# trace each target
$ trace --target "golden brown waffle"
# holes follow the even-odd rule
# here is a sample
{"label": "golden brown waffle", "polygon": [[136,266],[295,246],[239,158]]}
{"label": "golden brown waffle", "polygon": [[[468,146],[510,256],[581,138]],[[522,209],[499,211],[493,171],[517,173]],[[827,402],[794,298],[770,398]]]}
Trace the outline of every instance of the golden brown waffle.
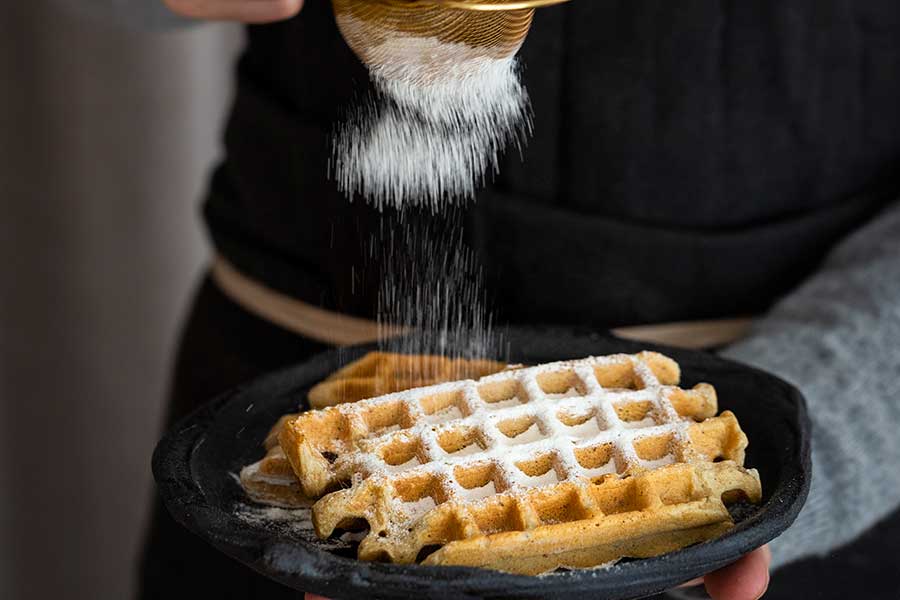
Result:
{"label": "golden brown waffle", "polygon": [[280,447],[276,446],[269,450],[263,459],[242,469],[240,475],[240,482],[247,495],[255,502],[266,505],[287,508],[296,508],[309,505],[310,502],[303,493],[300,485]]}
{"label": "golden brown waffle", "polygon": [[[727,463],[707,463],[703,465],[676,464],[655,470],[644,471],[626,479],[610,478],[594,486],[566,482],[550,489],[523,495],[513,501],[496,500],[469,510],[469,517],[474,526],[468,538],[450,542],[426,558],[423,564],[485,567],[522,574],[536,575],[560,568],[589,568],[626,558],[649,558],[718,537],[734,525],[720,496],[736,492],[756,502],[760,500],[759,481],[755,473]],[[428,524],[418,525],[419,532],[430,526],[432,533],[444,533],[444,539],[455,539],[453,532],[448,537],[445,523],[458,517],[446,509],[443,515],[435,511]],[[494,529],[482,529],[479,522],[485,523]]]}
{"label": "golden brown waffle", "polygon": [[285,424],[279,438],[305,493],[312,497],[349,485],[320,499],[312,510],[317,533],[326,538],[336,529],[368,524],[369,532],[359,547],[360,559],[412,563],[434,547],[443,547],[424,559],[426,564],[462,564],[533,574],[560,567],[588,567],[626,556],[652,556],[719,535],[732,525],[723,501],[741,497],[757,502],[761,495],[758,474],[742,468],[747,440],[731,412],[717,417],[715,389],[703,383],[688,391],[675,387],[681,376],[677,363],[655,352],[571,361],[500,373],[478,380],[437,385],[301,415]]}
{"label": "golden brown waffle", "polygon": [[439,356],[411,355],[377,352],[372,352],[342,368],[311,389],[307,397],[312,408],[323,408],[349,402],[353,402],[413,388],[431,385],[438,383],[466,379],[476,379],[503,370],[507,365],[496,361],[482,360],[451,359]]}
{"label": "golden brown waffle", "polygon": [[[420,386],[459,379],[476,378],[501,370],[507,366],[499,361],[452,359],[434,356],[421,356],[374,352],[340,369],[310,391],[308,399],[314,408],[354,401]],[[250,498],[258,503],[289,508],[304,506],[310,504],[278,443],[278,436],[284,423],[298,415],[286,415],[279,420],[266,437],[264,444],[267,454],[263,459],[242,469],[240,476],[241,484]]]}
{"label": "golden brown waffle", "polygon": [[263,443],[267,453],[263,459],[242,469],[240,473],[240,483],[247,494],[253,501],[263,504],[286,508],[295,508],[309,505],[310,501],[303,493],[299,482],[277,440],[279,434],[285,422],[298,416],[295,414],[283,416],[270,431]]}

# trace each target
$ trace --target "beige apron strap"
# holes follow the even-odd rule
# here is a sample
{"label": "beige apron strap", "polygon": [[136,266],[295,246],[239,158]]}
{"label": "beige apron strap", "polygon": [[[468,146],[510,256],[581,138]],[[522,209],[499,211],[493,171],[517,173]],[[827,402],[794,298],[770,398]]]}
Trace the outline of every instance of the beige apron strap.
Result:
{"label": "beige apron strap", "polygon": [[[213,279],[225,295],[249,312],[299,335],[322,342],[339,346],[376,342],[380,335],[397,335],[405,330],[400,327],[383,327],[374,321],[350,316],[317,307],[271,289],[241,273],[230,263],[222,257],[216,257],[212,270]],[[613,330],[613,334],[626,339],[651,343],[657,343],[692,349],[704,349],[724,346],[745,336],[752,323],[751,319],[725,319],[621,328]]]}
{"label": "beige apron strap", "polygon": [[271,289],[244,275],[222,257],[216,257],[212,270],[212,278],[226,296],[249,312],[292,332],[314,340],[338,346],[368,343],[378,341],[380,333],[400,333],[389,329],[383,331],[377,322],[350,316],[317,307]]}
{"label": "beige apron strap", "polygon": [[747,318],[727,319],[686,322],[619,328],[612,331],[614,335],[626,339],[643,342],[663,344],[688,349],[710,349],[725,346],[746,337],[752,325],[752,319]]}

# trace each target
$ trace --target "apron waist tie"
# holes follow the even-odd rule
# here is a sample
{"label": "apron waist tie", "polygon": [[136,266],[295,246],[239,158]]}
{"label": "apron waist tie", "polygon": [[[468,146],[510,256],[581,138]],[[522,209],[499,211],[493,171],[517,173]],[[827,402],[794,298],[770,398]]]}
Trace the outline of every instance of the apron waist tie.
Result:
{"label": "apron waist tie", "polygon": [[[212,266],[212,278],[223,293],[231,300],[252,314],[295,333],[317,341],[337,346],[343,346],[376,342],[382,336],[397,335],[404,332],[404,328],[379,324],[375,321],[343,314],[318,307],[276,291],[242,273],[223,257],[217,255]],[[725,346],[746,336],[752,324],[750,317],[721,319],[649,325],[612,329],[613,334],[624,339],[668,345],[688,349],[707,349]]]}

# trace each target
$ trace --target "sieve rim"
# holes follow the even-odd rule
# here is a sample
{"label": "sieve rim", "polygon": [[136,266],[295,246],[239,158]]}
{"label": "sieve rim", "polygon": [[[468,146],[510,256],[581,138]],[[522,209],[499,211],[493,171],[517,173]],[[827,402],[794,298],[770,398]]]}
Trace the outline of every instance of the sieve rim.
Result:
{"label": "sieve rim", "polygon": [[438,6],[463,10],[489,12],[511,11],[533,9],[566,3],[571,0],[510,0],[506,2],[499,0],[488,1],[480,0],[370,0],[378,3],[401,7]]}

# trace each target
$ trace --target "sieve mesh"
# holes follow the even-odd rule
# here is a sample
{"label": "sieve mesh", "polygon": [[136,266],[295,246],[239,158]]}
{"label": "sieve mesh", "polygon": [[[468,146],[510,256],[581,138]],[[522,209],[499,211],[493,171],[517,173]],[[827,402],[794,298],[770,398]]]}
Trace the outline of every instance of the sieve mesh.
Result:
{"label": "sieve mesh", "polygon": [[[361,60],[374,69],[383,68],[402,58],[379,50],[390,37],[430,38],[457,49],[462,48],[459,58],[465,60],[476,58],[504,59],[515,55],[523,43],[530,29],[535,8],[565,2],[569,0],[332,0],[337,22],[347,42]],[[454,57],[434,56],[436,71]]]}

